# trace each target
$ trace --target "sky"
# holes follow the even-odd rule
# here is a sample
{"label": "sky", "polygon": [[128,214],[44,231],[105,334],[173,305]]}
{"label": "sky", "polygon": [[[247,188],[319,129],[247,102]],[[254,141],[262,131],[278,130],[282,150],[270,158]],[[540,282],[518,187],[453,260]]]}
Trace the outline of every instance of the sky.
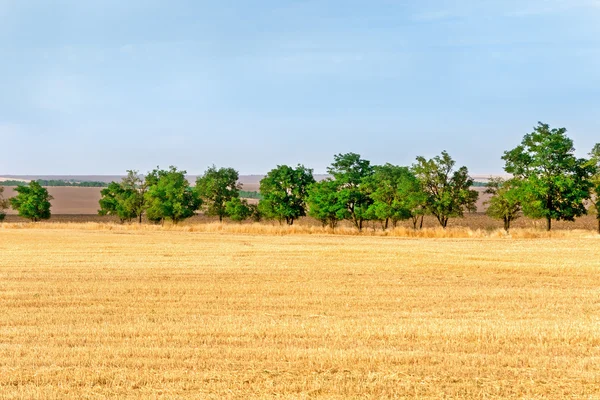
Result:
{"label": "sky", "polygon": [[356,152],[376,164],[412,165],[416,156],[432,157],[444,150],[473,174],[501,174],[503,152],[512,148],[540,121],[568,129],[579,156],[585,156],[600,137],[600,0],[178,0],[0,0],[0,174],[123,174],[128,168],[145,172],[159,166],[175,165],[191,174],[200,174],[210,165],[234,167],[242,174],[262,174],[281,164],[303,164],[322,174],[337,153]]}

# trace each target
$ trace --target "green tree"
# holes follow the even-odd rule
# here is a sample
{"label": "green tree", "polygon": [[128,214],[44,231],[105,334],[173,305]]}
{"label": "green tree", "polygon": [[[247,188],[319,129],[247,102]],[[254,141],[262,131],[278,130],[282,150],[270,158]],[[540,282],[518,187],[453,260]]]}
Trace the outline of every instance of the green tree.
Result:
{"label": "green tree", "polygon": [[445,150],[440,155],[428,160],[423,157],[417,157],[417,162],[413,167],[413,171],[421,183],[423,189],[427,196],[426,205],[427,212],[435,216],[442,227],[445,229],[450,218],[457,217],[463,217],[465,210],[472,211],[476,211],[476,202],[478,198],[477,191],[470,189],[474,182],[469,176],[467,168],[463,166],[454,171],[455,162]]}
{"label": "green tree", "polygon": [[308,215],[320,221],[323,226],[328,226],[334,230],[340,220],[349,219],[349,213],[346,204],[340,201],[339,196],[339,183],[331,179],[326,179],[312,185],[309,189],[309,195],[307,200],[309,211]]}
{"label": "green tree", "polygon": [[[368,191],[373,202],[368,209],[373,219],[383,221],[383,227],[387,230],[390,220],[395,228],[398,221],[410,219],[417,215],[418,206],[414,203],[419,195],[421,204],[424,200],[424,194],[422,191],[418,180],[408,167],[395,166],[389,163],[382,166],[374,166],[374,173],[365,180],[365,185],[368,186]],[[413,218],[414,226],[416,223]]]}
{"label": "green tree", "polygon": [[540,122],[533,132],[524,136],[521,144],[512,150],[505,152],[502,158],[505,162],[505,171],[522,181],[523,192],[528,201],[523,203],[523,214],[533,218],[544,218],[547,222],[547,230],[551,230],[552,220],[562,220],[571,221],[587,212],[584,201],[590,199],[592,184],[590,179],[595,169],[587,160],[575,158],[574,152],[573,141],[567,137],[565,128],[551,129],[548,124],[544,124]]}
{"label": "green tree", "polygon": [[299,165],[295,168],[285,165],[281,165],[270,171],[260,182],[260,192],[263,198],[259,203],[259,209],[266,219],[275,219],[281,222],[285,220],[288,225],[293,225],[294,221],[299,218],[306,215],[306,200],[308,196],[308,189],[315,181],[311,169],[306,168],[302,165]]}
{"label": "green tree", "polygon": [[106,188],[101,191],[101,199],[99,200],[100,210],[98,211],[99,215],[114,215],[118,217],[122,223],[136,219],[141,224],[146,207],[145,194],[147,189],[146,182],[141,179],[137,171],[132,170],[128,170],[127,175],[120,183],[112,182]]}
{"label": "green tree", "polygon": [[101,198],[99,201],[100,208],[98,214],[102,216],[109,215],[117,216],[122,223],[130,221],[136,217],[135,212],[126,206],[125,201],[130,195],[124,187],[119,183],[115,182],[111,182],[107,188],[101,190]]}
{"label": "green tree", "polygon": [[134,170],[127,170],[127,176],[122,180],[122,185],[130,194],[126,201],[126,207],[132,210],[138,221],[141,224],[147,207],[145,197],[148,187],[146,181],[140,176],[138,171]]}
{"label": "green tree", "polygon": [[598,223],[598,232],[600,235],[600,143],[597,143],[592,150],[590,154],[590,160],[592,167],[596,170],[592,180],[594,195],[594,206]]}
{"label": "green tree", "polygon": [[31,181],[28,185],[21,185],[16,187],[15,191],[19,194],[9,200],[12,208],[17,211],[19,216],[29,219],[35,222],[51,218],[51,205],[50,201],[54,198],[48,194],[48,190],[35,181]]}
{"label": "green tree", "polygon": [[221,222],[224,217],[228,216],[226,204],[230,201],[239,197],[239,193],[241,186],[238,182],[239,176],[238,172],[232,168],[223,168],[217,169],[214,165],[205,172],[203,176],[198,178],[196,182],[196,189],[200,198],[202,199],[204,208],[206,214],[212,216],[218,216]]}
{"label": "green tree", "polygon": [[10,204],[9,200],[8,199],[4,199],[4,194],[3,196],[4,191],[4,187],[0,186],[0,221],[4,220],[6,216],[6,212],[5,211],[9,208]]}
{"label": "green tree", "polygon": [[253,210],[245,199],[240,199],[239,197],[235,197],[225,203],[225,210],[230,219],[234,221],[243,221],[253,216]]}
{"label": "green tree", "polygon": [[522,196],[520,182],[516,179],[491,178],[488,183],[485,193],[493,195],[487,202],[488,208],[486,212],[490,217],[503,220],[505,232],[508,232],[512,222],[521,216],[523,194]]}
{"label": "green tree", "polygon": [[368,177],[373,174],[373,168],[368,160],[361,159],[360,155],[355,153],[348,153],[344,154],[339,154],[334,156],[334,161],[326,171],[333,176],[338,188],[338,199],[345,207],[348,212],[346,218],[351,220],[355,227],[360,231],[363,229],[363,222],[369,218],[369,207],[372,202],[368,192],[369,186],[365,184]]}
{"label": "green tree", "polygon": [[189,183],[185,177],[186,171],[179,171],[176,167],[172,166],[167,170],[161,170],[157,168],[149,173],[146,177],[147,190],[145,194],[145,198],[147,205],[146,215],[150,221],[159,222],[166,220],[170,220],[175,224],[187,218],[192,217],[201,205],[201,200],[198,196],[196,190],[190,187]]}

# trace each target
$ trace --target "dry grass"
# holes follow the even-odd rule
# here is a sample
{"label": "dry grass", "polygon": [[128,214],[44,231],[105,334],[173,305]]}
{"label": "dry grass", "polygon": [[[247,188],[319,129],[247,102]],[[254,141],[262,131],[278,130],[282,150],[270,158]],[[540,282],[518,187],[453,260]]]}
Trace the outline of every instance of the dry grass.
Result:
{"label": "dry grass", "polygon": [[140,227],[92,224],[2,224],[0,230],[0,399],[159,398],[298,398],[569,398],[594,399],[600,392],[600,238],[588,232],[554,233],[552,237],[524,240],[483,233],[467,238],[424,239],[375,236],[327,235],[322,232],[278,232],[274,227],[222,226]]}
{"label": "dry grass", "polygon": [[24,229],[29,230],[71,230],[136,232],[148,231],[153,232],[173,232],[218,233],[280,236],[297,235],[330,235],[353,236],[375,236],[386,237],[439,239],[444,238],[494,238],[517,239],[560,238],[600,238],[594,231],[582,229],[556,229],[549,232],[545,230],[536,228],[516,228],[507,233],[502,229],[472,229],[468,227],[455,226],[445,229],[438,227],[418,229],[402,226],[387,230],[366,228],[361,233],[354,227],[347,225],[333,229],[312,224],[298,224],[291,226],[273,223],[223,223],[215,222],[193,223],[183,223],[176,225],[167,222],[163,225],[130,223],[125,225],[113,222],[9,222],[0,224],[0,230]]}

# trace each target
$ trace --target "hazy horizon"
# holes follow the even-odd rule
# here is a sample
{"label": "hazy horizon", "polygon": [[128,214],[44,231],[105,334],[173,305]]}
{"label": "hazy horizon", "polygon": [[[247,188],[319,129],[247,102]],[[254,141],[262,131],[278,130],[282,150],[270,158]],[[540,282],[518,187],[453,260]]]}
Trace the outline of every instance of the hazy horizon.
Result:
{"label": "hazy horizon", "polygon": [[337,153],[357,152],[375,164],[411,165],[417,156],[433,157],[444,150],[474,175],[503,174],[502,152],[514,148],[539,121],[567,129],[581,158],[600,140],[600,4],[600,0],[478,0],[375,1],[339,0],[317,1],[266,0],[254,2],[107,0],[45,2],[41,0],[0,0],[0,50],[5,61],[0,68],[0,149],[0,175],[121,175],[129,168],[143,172],[172,165],[200,176],[208,166],[233,167],[245,175],[261,175],[280,164],[303,164],[322,175]]}

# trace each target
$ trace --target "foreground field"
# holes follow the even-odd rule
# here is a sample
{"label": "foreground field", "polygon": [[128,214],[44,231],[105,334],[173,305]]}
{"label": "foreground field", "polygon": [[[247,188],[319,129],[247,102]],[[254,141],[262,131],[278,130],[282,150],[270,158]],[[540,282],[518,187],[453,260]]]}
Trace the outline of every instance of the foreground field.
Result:
{"label": "foreground field", "polygon": [[92,229],[85,225],[23,229],[5,224],[0,226],[0,398],[46,399],[109,398],[404,398],[486,398],[509,397],[542,398],[596,398],[600,393],[600,239],[594,235],[572,233],[572,237],[522,240],[504,238],[428,239],[319,235],[251,235],[154,229]]}

